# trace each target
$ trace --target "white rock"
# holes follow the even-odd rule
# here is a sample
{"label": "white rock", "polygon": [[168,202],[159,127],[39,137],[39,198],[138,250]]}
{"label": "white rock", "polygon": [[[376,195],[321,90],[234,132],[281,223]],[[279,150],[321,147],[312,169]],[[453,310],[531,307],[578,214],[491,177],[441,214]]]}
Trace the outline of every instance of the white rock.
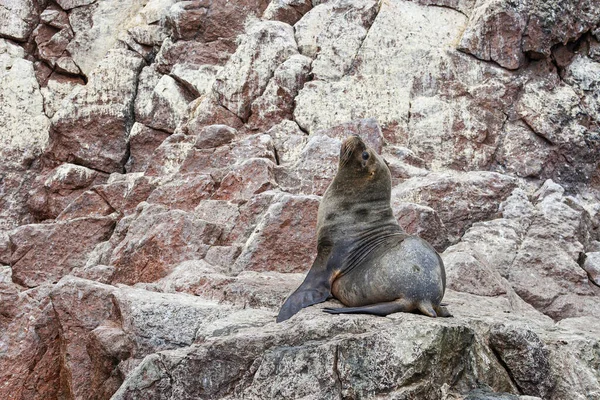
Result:
{"label": "white rock", "polygon": [[143,110],[143,116],[140,121],[144,124],[152,128],[162,130],[172,133],[185,116],[187,105],[191,99],[181,86],[171,77],[167,75],[163,75],[158,82]]}
{"label": "white rock", "polygon": [[374,0],[336,0],[319,5],[307,13],[295,26],[297,40],[301,51],[307,56],[316,57],[312,67],[316,79],[333,80],[339,79],[346,74],[352,65],[358,50],[364,39],[379,9],[379,3]]}
{"label": "white rock", "polygon": [[[0,136],[0,157],[4,165],[18,165],[27,160],[39,155],[48,142],[48,131],[50,124],[49,118],[45,115],[43,99],[34,71],[33,63],[21,58],[11,57],[11,61],[6,60],[5,65],[11,64],[10,70],[0,69],[0,121],[2,121],[3,132]],[[20,53],[7,46],[8,54]]]}
{"label": "white rock", "polygon": [[218,95],[220,103],[229,110],[243,119],[248,118],[251,103],[262,93],[276,68],[290,56],[298,52],[292,26],[276,21],[265,21],[255,23],[247,29],[246,34],[242,36],[239,46],[228,62],[218,75],[213,89]]}
{"label": "white rock", "polygon": [[[78,7],[82,4],[69,4],[65,7],[77,7],[69,13],[69,20],[75,36],[66,48],[75,63],[84,75],[88,76],[110,49],[114,47],[121,31],[127,28],[130,20],[142,9],[143,3],[132,0],[105,0],[86,6]],[[82,0],[83,4],[90,4],[90,0]]]}
{"label": "white rock", "polygon": [[211,90],[217,75],[222,68],[222,67],[215,65],[200,65],[184,63],[180,64],[175,64],[171,71],[171,75],[185,86],[189,90],[199,97],[208,94]]}

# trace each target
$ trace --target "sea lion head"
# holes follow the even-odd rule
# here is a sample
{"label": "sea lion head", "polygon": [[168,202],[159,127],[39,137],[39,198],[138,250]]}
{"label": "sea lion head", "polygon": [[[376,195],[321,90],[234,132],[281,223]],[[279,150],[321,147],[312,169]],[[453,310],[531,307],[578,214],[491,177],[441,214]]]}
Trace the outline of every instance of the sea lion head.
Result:
{"label": "sea lion head", "polygon": [[387,167],[383,161],[372,148],[368,147],[358,135],[354,134],[344,140],[341,147],[338,172],[346,171],[353,175],[362,179],[367,178],[375,178],[381,171],[383,166],[387,171]]}
{"label": "sea lion head", "polygon": [[389,199],[391,190],[391,174],[383,158],[379,156],[375,150],[366,145],[360,136],[354,134],[345,139],[341,146],[339,163],[337,173],[331,186],[331,194],[336,193],[341,196],[353,195],[357,201],[367,201],[377,199]]}

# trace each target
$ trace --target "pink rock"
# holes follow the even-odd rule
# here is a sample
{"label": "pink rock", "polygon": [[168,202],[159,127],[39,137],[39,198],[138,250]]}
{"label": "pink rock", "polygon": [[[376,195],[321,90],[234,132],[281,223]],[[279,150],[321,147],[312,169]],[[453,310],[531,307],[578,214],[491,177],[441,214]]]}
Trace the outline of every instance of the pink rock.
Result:
{"label": "pink rock", "polygon": [[173,210],[169,211],[164,207],[156,205],[147,205],[138,217],[130,224],[125,237],[113,251],[110,262],[115,268],[114,282],[130,284],[138,282],[153,282],[167,275],[178,264],[186,260],[203,258],[210,245],[217,244],[222,231],[220,226],[206,222],[189,213],[179,210]]}
{"label": "pink rock", "polygon": [[323,194],[333,179],[337,171],[341,141],[324,135],[314,135],[309,137],[307,142],[297,160],[294,164],[278,170],[277,180],[280,186],[287,191],[295,193],[323,195]]}
{"label": "pink rock", "polygon": [[131,129],[129,140],[130,148],[130,153],[129,158],[125,167],[127,173],[144,171],[146,168],[153,160],[152,155],[155,149],[170,135],[166,132],[150,128],[142,124],[136,122]]}
{"label": "pink rock", "polygon": [[119,360],[115,357],[99,348],[98,344],[100,333],[94,331],[102,325],[107,325],[120,322],[119,312],[113,299],[113,294],[117,289],[111,286],[69,276],[61,280],[54,288],[51,294],[52,301],[60,326],[61,338],[61,389],[69,394],[73,398],[79,399],[88,398],[90,393],[95,393],[96,398],[108,398],[120,386],[123,377],[119,375],[116,365]]}
{"label": "pink rock", "polygon": [[89,254],[97,244],[108,239],[114,228],[116,221],[116,215],[102,217],[88,217],[50,224],[36,224],[21,226],[11,233],[10,238],[13,251],[11,257],[14,281],[28,287],[33,287],[48,282],[56,282],[63,276],[69,273],[73,268],[84,266]]}
{"label": "pink rock", "polygon": [[197,135],[197,139],[194,147],[199,149],[208,148],[214,148],[229,144],[235,139],[237,132],[235,129],[225,125],[211,125],[201,129]]}
{"label": "pink rock", "polygon": [[38,400],[58,398],[67,394],[60,384],[60,351],[59,326],[53,305],[48,296],[51,287],[45,285],[19,293],[19,288],[11,282],[3,282],[0,277],[0,325],[3,331],[0,335],[2,342],[2,355],[0,359],[0,397],[4,399],[34,399]]}
{"label": "pink rock", "polygon": [[[196,173],[199,171],[210,172],[216,180],[220,180],[229,172],[230,168],[235,167],[239,169],[239,164],[254,158],[260,158],[276,163],[273,141],[269,135],[259,135],[245,136],[240,140],[214,148],[195,148],[187,153],[187,157],[180,166],[180,173]],[[206,141],[203,145],[203,134],[202,132],[196,141],[200,146],[205,147]]]}
{"label": "pink rock", "polygon": [[94,216],[95,217],[100,217],[109,215],[115,211],[105,199],[94,190],[89,190],[84,192],[75,199],[56,217],[56,221],[66,221],[78,218]]}
{"label": "pink rock", "polygon": [[213,199],[230,200],[247,200],[254,195],[273,188],[277,186],[274,176],[273,170],[275,165],[270,160],[259,158],[253,158],[233,167],[229,173],[223,178],[218,188],[213,195]]}
{"label": "pink rock", "polygon": [[108,177],[107,175],[85,167],[73,164],[63,164],[47,172],[38,176],[33,184],[34,188],[30,192],[27,202],[28,210],[40,220],[55,218],[72,202],[86,190],[94,185],[105,183]]}
{"label": "pink rock", "polygon": [[277,68],[261,96],[254,101],[251,106],[251,114],[248,123],[253,127],[266,130],[286,119],[293,119],[293,110],[294,100],[300,90],[309,77],[310,67],[312,60],[308,57],[298,54],[290,57]]}
{"label": "pink rock", "polygon": [[458,48],[483,60],[491,60],[508,69],[518,69],[525,61],[525,56],[521,45],[528,20],[528,9],[520,4],[500,1],[483,2],[473,11],[467,28],[463,34]]}
{"label": "pink rock", "polygon": [[57,220],[65,220],[88,216],[101,216],[108,215],[116,211],[123,215],[128,215],[132,213],[140,202],[145,201],[156,186],[149,178],[139,174],[112,174],[107,184],[94,186],[91,190],[86,191],[66,207],[61,214],[57,216]]}
{"label": "pink rock", "polygon": [[196,135],[200,133],[204,127],[217,124],[226,125],[239,130],[243,125],[242,120],[236,115],[218,103],[217,99],[210,95],[208,95],[191,102],[189,106],[191,110],[188,121],[182,127],[185,132],[190,135]]}
{"label": "pink rock", "polygon": [[250,236],[259,222],[278,194],[276,191],[267,191],[254,196],[248,201],[240,205],[235,217],[232,221],[233,227],[230,231],[229,235],[225,237],[225,243],[235,243],[244,245],[249,236]]}
{"label": "pink rock", "polygon": [[402,228],[409,234],[418,236],[427,241],[439,252],[443,252],[449,244],[448,235],[446,228],[436,212],[432,208],[412,203],[400,203],[394,207],[394,214]]}
{"label": "pink rock", "polygon": [[170,73],[174,65],[186,62],[191,64],[202,65],[206,64],[215,65],[224,65],[237,47],[232,37],[227,39],[219,39],[208,43],[182,40],[174,42],[169,39],[165,40],[156,58],[156,66],[159,72],[166,74]]}
{"label": "pink rock", "polygon": [[272,0],[262,16],[263,19],[275,20],[284,22],[293,25],[301,19],[304,14],[311,10],[312,6],[312,2],[309,0]]}
{"label": "pink rock", "polygon": [[453,290],[469,293],[481,296],[498,296],[507,294],[507,290],[508,282],[501,277],[497,271],[481,263],[471,254],[458,251],[448,251],[443,254],[444,265],[446,271],[447,287]]}
{"label": "pink rock", "polygon": [[179,170],[181,166],[189,157],[195,142],[195,136],[180,134],[173,134],[163,141],[159,147],[152,153],[151,160],[146,168],[145,175],[153,177],[173,174]]}
{"label": "pink rock", "polygon": [[87,85],[76,90],[69,96],[69,100],[63,103],[64,107],[55,114],[51,128],[49,153],[59,161],[72,162],[105,172],[122,172],[126,160],[129,129],[128,122],[133,117],[130,106],[135,96],[137,76],[141,69],[144,60],[135,53],[127,50],[111,50],[91,75]]}
{"label": "pink rock", "polygon": [[176,40],[192,40],[202,35],[202,27],[207,21],[210,2],[202,0],[186,1],[176,3],[170,8],[166,18],[165,25],[169,32],[169,36]]}
{"label": "pink rock", "polygon": [[515,178],[491,172],[478,171],[465,173],[431,173],[424,177],[411,178],[403,182],[392,190],[392,209],[396,208],[402,202],[411,202],[430,207],[438,213],[439,217],[448,230],[449,240],[454,243],[475,222],[491,219],[497,216],[499,204],[508,197],[517,184]]}
{"label": "pink rock", "polygon": [[297,53],[297,46],[294,36],[294,29],[289,25],[276,21],[262,21],[252,24],[241,37],[240,45],[227,63],[217,76],[213,89],[217,96],[220,104],[245,121],[250,116],[250,107],[253,101],[261,95],[267,86],[269,80],[279,65],[292,55]]}
{"label": "pink rock", "polygon": [[549,166],[548,164],[552,162],[552,155],[553,151],[550,145],[541,137],[535,134],[531,129],[521,122],[507,123],[503,140],[496,159],[507,171],[512,172],[521,177],[538,177],[542,175]]}
{"label": "pink rock", "polygon": [[221,3],[211,3],[209,10],[210,17],[205,22],[202,36],[205,42],[211,42],[220,38],[234,38],[244,31],[244,25],[248,17],[252,15],[259,17],[264,11],[270,1],[264,0],[241,0],[241,1]]}
{"label": "pink rock", "polygon": [[292,272],[303,272],[309,269],[316,255],[316,222],[319,199],[315,196],[299,196],[284,195],[276,197],[256,227],[233,267],[235,271],[261,271]]}
{"label": "pink rock", "polygon": [[210,198],[215,188],[215,183],[212,177],[206,174],[177,174],[168,182],[156,188],[150,195],[147,200],[150,204],[159,204],[164,205],[171,209],[179,209],[187,211],[192,211],[199,204],[201,200]]}

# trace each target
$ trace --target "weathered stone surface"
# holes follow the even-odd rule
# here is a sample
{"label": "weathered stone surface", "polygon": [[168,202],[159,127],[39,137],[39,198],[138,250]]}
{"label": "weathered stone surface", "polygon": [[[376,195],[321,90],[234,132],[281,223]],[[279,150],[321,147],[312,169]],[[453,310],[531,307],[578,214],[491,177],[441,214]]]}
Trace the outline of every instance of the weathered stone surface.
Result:
{"label": "weathered stone surface", "polygon": [[87,85],[78,88],[62,103],[63,107],[54,115],[50,134],[51,142],[49,151],[57,160],[76,163],[105,172],[122,172],[127,158],[128,133],[133,123],[132,106],[136,90],[136,81],[144,60],[131,51],[123,50],[112,50],[103,60],[91,76]]}
{"label": "weathered stone surface", "polygon": [[555,384],[551,369],[548,350],[540,338],[532,331],[504,325],[492,327],[490,338],[490,344],[505,365],[522,393],[545,398],[550,394]]}
{"label": "weathered stone surface", "polygon": [[277,68],[261,96],[254,101],[251,106],[251,114],[248,122],[251,126],[259,128],[269,128],[285,119],[293,119],[293,102],[299,91],[307,80],[312,60],[304,55],[297,54],[290,57]]}
{"label": "weathered stone surface", "polygon": [[[505,279],[519,296],[528,303],[556,320],[584,315],[596,315],[594,304],[599,293],[578,264],[586,239],[585,227],[590,215],[574,199],[564,195],[564,188],[548,180],[536,194],[533,204],[518,190],[502,205],[503,218],[476,224],[463,236],[460,243],[447,249],[443,257],[448,263],[450,287],[473,293],[485,291],[487,296],[507,289]],[[485,278],[480,280],[476,279],[478,275]]]}
{"label": "weathered stone surface", "polygon": [[435,247],[438,252],[442,252],[449,245],[447,229],[435,210],[429,207],[412,203],[399,203],[394,208],[394,215],[397,219],[401,227],[409,234],[418,236],[426,240]]}
{"label": "weathered stone surface", "polygon": [[201,200],[210,198],[215,189],[215,182],[210,175],[189,173],[182,175],[177,175],[172,180],[165,183],[154,190],[150,195],[147,200],[150,204],[159,204],[164,205],[172,209],[181,209],[187,211],[193,211],[195,207],[199,204]]}
{"label": "weathered stone surface", "polygon": [[152,155],[152,160],[147,167],[145,173],[146,176],[167,176],[177,172],[192,150],[195,142],[195,137],[181,134],[173,134],[163,141],[156,149]]}
{"label": "weathered stone surface", "polygon": [[86,216],[95,215],[99,216],[111,214],[116,211],[121,215],[128,215],[134,212],[138,204],[146,200],[156,187],[156,184],[150,179],[140,173],[127,175],[117,174],[111,174],[106,184],[94,186],[91,190],[85,192],[71,203],[56,219],[59,220],[66,220]]}
{"label": "weathered stone surface", "polygon": [[475,222],[494,218],[497,214],[500,203],[508,197],[516,185],[516,180],[508,176],[489,172],[470,172],[465,174],[461,173],[433,173],[423,177],[408,179],[392,190],[392,206],[393,210],[404,202],[410,202],[430,207],[438,213],[439,217],[447,229],[450,241],[454,242]]}
{"label": "weathered stone surface", "polygon": [[598,286],[600,286],[600,252],[592,252],[590,253],[586,253],[583,259],[583,263],[582,267],[587,273],[589,278],[592,282]]}
{"label": "weathered stone surface", "polygon": [[600,12],[587,0],[580,1],[560,2],[550,1],[546,2],[528,1],[480,0],[476,4],[460,42],[459,48],[483,60],[493,60],[505,68],[516,69],[523,65],[526,55],[537,59],[550,56],[552,47],[556,44],[564,44],[575,40],[596,24]]}
{"label": "weathered stone surface", "polygon": [[164,40],[159,52],[156,57],[156,66],[158,71],[164,74],[170,74],[174,65],[186,63],[193,65],[207,65],[220,66],[225,64],[236,49],[235,39],[218,39],[207,43],[194,41],[185,41],[183,40],[174,42],[168,38]]}
{"label": "weathered stone surface", "polygon": [[[365,1],[338,0],[323,3],[317,6],[310,11],[295,25],[296,37],[301,53],[315,59],[312,65],[312,72],[317,80],[338,80],[347,74],[352,67],[359,49],[379,10],[379,3],[373,0]],[[344,40],[340,40],[343,36]]]}
{"label": "weathered stone surface", "polygon": [[59,327],[53,305],[48,296],[50,286],[44,286],[20,292],[20,288],[11,282],[10,273],[5,274],[6,267],[0,267],[0,397],[7,399],[40,399],[57,398],[64,394],[60,387],[59,375],[60,371],[59,365],[60,355]]}
{"label": "weathered stone surface", "polygon": [[224,176],[218,188],[213,195],[213,199],[220,199],[237,201],[244,200],[249,200],[252,196],[277,187],[274,174],[274,165],[272,161],[261,158],[251,158],[231,168],[231,171]]}
{"label": "weathered stone surface", "polygon": [[100,242],[107,240],[115,226],[116,216],[112,215],[105,217],[86,217],[53,224],[40,224],[26,225],[18,228],[10,234],[10,238],[12,250],[11,261],[11,266],[13,270],[13,279],[20,284],[27,287],[34,287],[47,282],[56,282],[63,276],[69,273],[73,268],[85,265],[89,252]]}
{"label": "weathered stone surface", "polygon": [[46,174],[39,176],[36,180],[37,188],[30,192],[27,204],[29,211],[41,220],[55,218],[84,191],[92,186],[106,182],[107,176],[94,170],[78,165],[66,163],[53,169]]}
{"label": "weathered stone surface", "polygon": [[47,3],[42,0],[18,0],[16,1],[3,1],[0,5],[0,37],[3,37],[19,41],[26,41],[31,33],[38,23],[40,18],[40,14]]}
{"label": "weathered stone surface", "polygon": [[168,210],[162,206],[154,205],[148,205],[143,210],[131,223],[124,238],[114,250],[109,263],[115,267],[115,274],[112,281],[121,283],[150,282],[157,280],[165,276],[179,263],[186,260],[203,258],[210,245],[216,244],[221,233],[221,227],[202,220],[193,215],[180,210]]}
{"label": "weathered stone surface", "polygon": [[[191,173],[202,170],[211,173],[215,179],[221,181],[225,180],[225,175],[229,176],[223,190],[219,192],[219,198],[225,198],[229,195],[243,197],[251,194],[253,190],[259,190],[265,183],[265,187],[276,185],[272,179],[274,164],[276,160],[272,138],[268,135],[261,134],[246,136],[234,142],[214,148],[197,148],[197,146],[208,146],[208,142],[203,141],[213,134],[218,134],[222,129],[233,133],[230,129],[218,125],[208,127],[200,132],[199,136],[190,138],[195,140],[194,150],[187,152],[187,157],[180,166],[179,173]],[[258,172],[257,176],[249,175],[241,176],[244,170]],[[246,188],[245,183],[252,185]]]}
{"label": "weathered stone surface", "polygon": [[235,129],[225,125],[211,125],[202,129],[196,136],[196,141],[194,145],[195,148],[202,149],[216,148],[231,143],[235,139],[237,132]]}
{"label": "weathered stone surface", "polygon": [[373,148],[378,154],[381,154],[383,148],[384,138],[380,127],[375,119],[367,118],[341,124],[319,132],[330,137],[336,138],[342,141],[351,134],[359,135],[369,147]]}
{"label": "weathered stone surface", "polygon": [[[95,2],[84,0],[82,5],[77,1],[67,3],[63,9],[75,8],[69,14],[69,21],[75,36],[66,47],[74,62],[84,75],[89,77],[98,65],[115,45],[121,30],[125,29],[130,20],[138,13],[144,4],[136,1],[126,1],[112,0]],[[115,60],[116,65],[126,62]]]}
{"label": "weathered stone surface", "polygon": [[93,398],[98,399],[107,398],[115,388],[119,386],[123,377],[119,375],[116,366],[119,360],[109,355],[99,351],[92,351],[96,346],[90,346],[90,339],[94,330],[101,326],[119,322],[119,311],[114,302],[112,297],[116,288],[84,279],[67,276],[56,285],[50,294],[60,327],[61,335],[60,355],[61,359],[61,391],[75,399]]}
{"label": "weathered stone surface", "polygon": [[528,1],[509,2],[502,0],[492,0],[490,1],[478,1],[470,17],[467,28],[460,39],[459,49],[474,55],[483,60],[493,60],[503,67],[510,69],[517,69],[525,62],[525,55],[522,49],[523,36],[527,27],[528,19]]}
{"label": "weathered stone surface", "polygon": [[201,28],[207,18],[210,3],[202,1],[185,1],[175,3],[170,7],[165,20],[165,25],[169,30],[170,36],[176,40],[190,40],[195,39],[202,34]]}
{"label": "weathered stone surface", "polygon": [[243,36],[237,49],[229,61],[217,76],[214,89],[218,95],[219,103],[245,121],[250,114],[250,105],[264,90],[278,65],[297,52],[296,42],[294,38],[293,28],[289,25],[276,21],[265,21],[256,23],[249,28]]}
{"label": "weathered stone surface", "polygon": [[129,158],[125,166],[126,173],[143,172],[146,168],[153,160],[152,155],[154,151],[169,135],[169,133],[150,128],[142,124],[135,122],[131,129],[129,137],[129,147],[130,151]]}
{"label": "weathered stone surface", "polygon": [[158,81],[152,92],[147,102],[136,116],[137,121],[151,128],[164,131],[172,134],[184,117],[187,105],[194,98],[171,77],[167,75],[163,75]]}
{"label": "weathered stone surface", "polygon": [[284,120],[270,129],[265,133],[272,137],[277,157],[277,164],[286,166],[295,164],[300,156],[308,138],[306,134],[302,132],[295,122],[288,120]]}
{"label": "weathered stone surface", "polygon": [[2,170],[10,166],[21,166],[30,162],[39,155],[47,144],[50,121],[44,112],[44,102],[35,75],[33,63],[22,58],[24,54],[17,46],[0,38],[0,66],[5,67],[0,70],[0,85],[3,89],[0,93],[0,118],[3,122],[3,133],[0,140],[1,149],[1,155],[3,159]]}
{"label": "weathered stone surface", "polygon": [[48,79],[45,87],[41,87],[40,90],[44,99],[44,111],[49,118],[52,118],[56,112],[60,109],[63,100],[77,87],[84,84],[82,79],[54,73]]}
{"label": "weathered stone surface", "polygon": [[293,193],[297,193],[323,195],[330,183],[333,179],[337,170],[338,161],[341,144],[340,140],[324,135],[316,135],[310,136],[295,163],[284,169],[278,171],[277,181],[282,188]]}
{"label": "weathered stone surface", "polygon": [[[466,22],[464,15],[447,8],[421,6],[412,2],[397,1],[383,4],[356,55],[353,70],[339,80],[329,82],[317,80],[307,83],[296,98],[295,119],[302,128],[312,133],[355,119],[375,118],[381,126],[387,142],[409,147],[433,169],[451,168],[464,170],[483,169],[492,162],[498,138],[506,117],[501,110],[513,102],[520,84],[504,70],[487,64],[475,63],[469,58],[452,51]],[[504,87],[500,96],[494,87]],[[316,11],[316,7],[304,17]]]}
{"label": "weathered stone surface", "polygon": [[115,293],[115,299],[123,320],[123,331],[134,339],[133,356],[141,358],[148,354],[163,350],[172,349],[191,345],[196,337],[196,333],[202,325],[209,324],[213,321],[228,313],[228,309],[215,303],[200,299],[197,297],[185,294],[170,294],[158,293],[137,289],[123,289]]}
{"label": "weathered stone surface", "polygon": [[197,134],[206,126],[218,124],[223,124],[237,129],[243,126],[243,122],[238,116],[219,104],[217,97],[211,93],[211,94],[198,98],[189,105],[190,108],[189,119],[183,127],[184,132],[193,135]]}
{"label": "weathered stone surface", "polygon": [[495,160],[507,171],[521,177],[539,177],[545,174],[552,160],[553,150],[552,146],[545,140],[534,132],[524,122],[519,121],[512,123],[507,123],[504,130],[504,136]]}
{"label": "weathered stone surface", "polygon": [[301,272],[307,271],[316,256],[316,222],[319,198],[315,196],[296,196],[285,195],[275,198],[248,240],[241,254],[233,267],[233,271],[247,270],[252,271]]}
{"label": "weathered stone surface", "polygon": [[307,12],[312,8],[313,5],[311,0],[271,0],[268,6],[265,10],[262,16],[263,19],[274,20],[281,21],[293,25]]}
{"label": "weathered stone surface", "polygon": [[[0,150],[0,397],[14,399],[111,399],[138,399],[393,398],[494,400],[568,400],[600,397],[597,258],[600,251],[599,159],[600,95],[600,33],[597,8],[588,1],[421,0],[359,1],[354,0],[124,1],[62,0],[0,3],[0,120],[4,121]],[[440,251],[446,267],[446,292],[444,300],[455,319],[431,319],[414,314],[333,316],[320,312],[323,306],[341,306],[334,300],[304,309],[289,322],[277,325],[274,318],[283,301],[303,280],[316,251],[314,221],[320,197],[337,171],[340,141],[356,132],[384,157],[392,175],[393,211],[408,233],[423,236]],[[51,146],[47,148],[49,118],[53,118]]]}
{"label": "weathered stone surface", "polygon": [[221,67],[216,65],[199,65],[188,63],[182,63],[174,65],[171,71],[171,76],[179,82],[191,93],[198,97],[206,95],[211,91],[218,73],[221,69]]}
{"label": "weathered stone surface", "polygon": [[[541,333],[535,347],[518,353],[511,350],[510,342],[502,342],[502,353],[508,360],[537,354],[538,349],[548,348],[546,368],[547,374],[564,384],[569,381],[558,372],[565,368],[557,359],[565,360],[552,345],[563,337],[563,346],[573,349],[579,348],[579,341],[599,342],[583,332],[564,338],[564,330],[557,334],[551,333],[555,328],[545,320],[506,313],[511,307],[503,300],[451,294],[459,319],[428,319],[408,314],[399,314],[387,319],[359,316],[324,317],[317,308],[304,310],[289,324],[277,325],[261,322],[263,317],[248,313],[237,313],[215,322],[214,328],[203,328],[203,339],[198,345],[179,350],[163,352],[147,358],[132,374],[116,394],[117,399],[145,396],[155,398],[167,395],[186,397],[264,398],[276,393],[286,397],[300,394],[306,397],[335,398],[340,395],[367,397],[379,394],[440,399],[444,392],[460,398],[480,385],[487,385],[493,392],[518,393],[518,389],[486,343],[491,336],[500,342],[502,327],[528,320],[534,330]],[[460,378],[440,373],[439,367],[459,360],[463,364],[441,369],[447,372],[456,369],[470,371]],[[572,393],[584,393],[586,385],[576,384]],[[467,324],[476,321],[485,329],[471,330]],[[480,315],[471,315],[476,306],[482,307]],[[197,376],[192,385],[184,376]],[[404,383],[408,376],[415,377],[410,385]],[[419,367],[411,372],[402,372],[410,366]],[[495,318],[503,321],[504,325],[492,324]],[[543,389],[543,385],[525,387],[536,390]],[[478,376],[477,382],[466,377],[472,375]],[[416,347],[432,351],[412,351]],[[526,342],[513,341],[517,347]],[[578,365],[569,360],[568,367]],[[488,398],[520,398],[515,397],[483,397]],[[434,373],[435,377],[422,377]],[[463,355],[457,358],[455,351]],[[591,372],[590,366],[583,370]]]}

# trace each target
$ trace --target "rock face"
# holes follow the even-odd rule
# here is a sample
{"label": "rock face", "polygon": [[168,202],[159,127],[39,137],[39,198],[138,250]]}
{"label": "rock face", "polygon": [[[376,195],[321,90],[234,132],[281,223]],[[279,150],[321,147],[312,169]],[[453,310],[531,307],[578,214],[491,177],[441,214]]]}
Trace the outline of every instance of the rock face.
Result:
{"label": "rock face", "polygon": [[[594,1],[464,0],[248,0],[232,1],[0,0],[0,313],[0,399],[343,399],[600,399],[600,9]],[[316,254],[316,224],[319,202],[337,170],[341,141],[350,134],[359,134],[388,164],[392,179],[392,210],[406,232],[428,240],[445,262],[447,288],[444,301],[455,318],[435,319],[415,314],[329,316],[320,309],[340,306],[335,299],[307,308],[281,325],[274,319],[285,298],[300,285]]]}

